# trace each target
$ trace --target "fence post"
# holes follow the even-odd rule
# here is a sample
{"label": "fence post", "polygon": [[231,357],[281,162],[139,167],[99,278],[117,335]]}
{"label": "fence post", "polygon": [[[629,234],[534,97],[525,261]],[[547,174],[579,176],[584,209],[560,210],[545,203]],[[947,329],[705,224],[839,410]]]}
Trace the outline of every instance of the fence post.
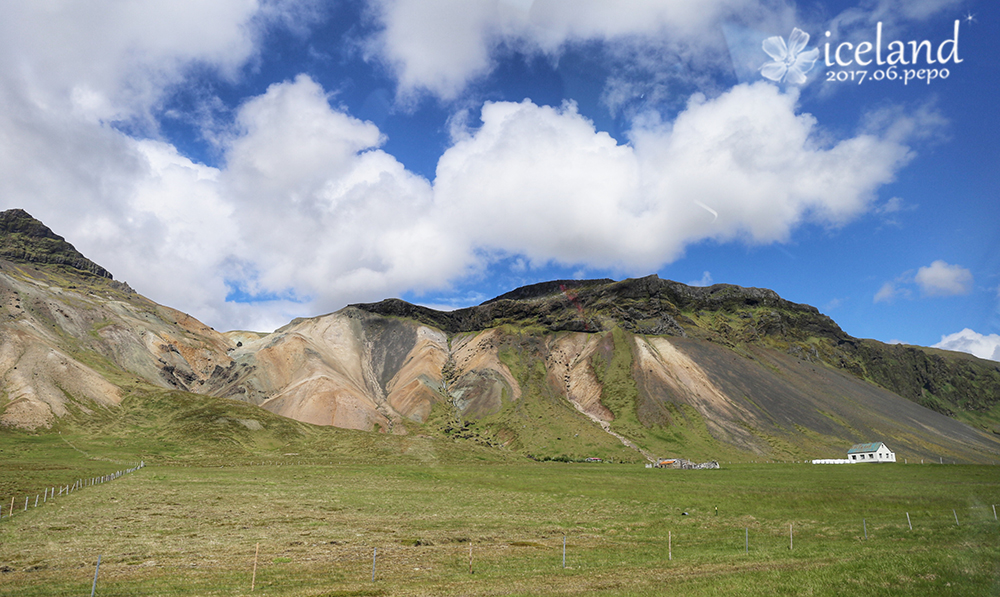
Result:
{"label": "fence post", "polygon": [[912,531],[912,525],[908,511],[906,514],[909,527],[910,531]]}
{"label": "fence post", "polygon": [[745,552],[748,556],[748,527],[746,527],[745,530]]}
{"label": "fence post", "polygon": [[668,561],[673,559],[672,558],[672,538],[671,531],[668,531]]}
{"label": "fence post", "polygon": [[957,518],[957,513],[955,509],[953,509],[953,513],[956,521],[956,526],[960,526],[959,523],[958,516]]}
{"label": "fence post", "polygon": [[375,580],[376,565],[377,555],[377,547],[373,547],[373,554],[372,577],[372,581],[374,584]]}
{"label": "fence post", "polygon": [[996,504],[992,505],[995,521],[999,520],[997,519]]}
{"label": "fence post", "polygon": [[788,549],[792,550],[793,548],[793,525],[794,524],[790,523],[789,528],[790,548]]}
{"label": "fence post", "polygon": [[566,564],[566,535],[564,535],[563,542],[563,551],[562,566],[565,570]]}
{"label": "fence post", "polygon": [[865,539],[867,540],[868,538],[866,525],[866,521],[863,517],[863,522]]}
{"label": "fence post", "polygon": [[96,585],[98,577],[100,563],[101,561],[101,555],[99,555],[96,568],[95,570],[95,574],[92,586],[92,590],[91,597],[94,597],[96,589]]}
{"label": "fence post", "polygon": [[256,545],[254,562],[253,567],[251,587],[250,591],[253,592],[255,584],[255,577],[258,558],[259,552],[259,541]]}

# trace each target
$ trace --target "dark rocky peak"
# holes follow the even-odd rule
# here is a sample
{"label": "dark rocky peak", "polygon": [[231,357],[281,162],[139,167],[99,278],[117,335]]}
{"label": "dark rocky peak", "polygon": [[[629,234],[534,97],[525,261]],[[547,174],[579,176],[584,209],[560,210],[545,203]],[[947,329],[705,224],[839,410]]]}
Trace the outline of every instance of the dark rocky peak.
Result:
{"label": "dark rocky peak", "polygon": [[704,309],[713,310],[729,308],[768,307],[819,313],[815,307],[790,302],[783,299],[772,289],[746,288],[729,284],[718,284],[706,287],[696,287],[669,280],[664,280],[654,274],[640,278],[633,278],[617,281],[606,279],[582,280],[560,280],[535,284],[519,288],[483,303],[485,305],[506,300],[565,299],[588,306],[592,304],[617,300],[630,301],[668,301],[680,309]]}
{"label": "dark rocky peak", "polygon": [[404,317],[453,333],[474,331],[506,324],[541,327],[551,331],[581,331],[598,332],[619,324],[629,331],[648,334],[686,335],[685,328],[696,324],[683,313],[722,311],[742,318],[755,329],[755,334],[777,334],[783,336],[819,335],[841,341],[849,338],[833,321],[811,306],[786,301],[772,290],[721,284],[708,287],[694,287],[652,276],[619,281],[607,280],[559,280],[535,284],[519,288],[473,307],[444,312],[410,304],[399,299],[389,299],[376,303],[352,305],[359,311],[393,317]]}
{"label": "dark rocky peak", "polygon": [[19,233],[31,238],[65,240],[57,235],[41,222],[33,217],[25,211],[18,208],[0,212],[0,232],[5,235]]}
{"label": "dark rocky peak", "polygon": [[610,279],[595,279],[591,280],[557,280],[538,283],[521,287],[484,302],[482,306],[502,300],[529,300],[566,293],[568,291],[572,292],[582,288],[597,286],[604,286],[615,282]]}
{"label": "dark rocky peak", "polygon": [[112,274],[83,255],[62,237],[56,234],[44,224],[20,208],[0,212],[0,258],[23,263],[66,265],[88,274],[104,278],[113,279]]}

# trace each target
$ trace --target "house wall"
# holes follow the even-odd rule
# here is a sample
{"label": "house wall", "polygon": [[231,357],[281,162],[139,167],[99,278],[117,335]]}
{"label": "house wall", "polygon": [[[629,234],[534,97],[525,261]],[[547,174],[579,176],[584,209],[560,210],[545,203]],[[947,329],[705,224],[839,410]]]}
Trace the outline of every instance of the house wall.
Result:
{"label": "house wall", "polygon": [[850,463],[873,462],[895,462],[895,454],[883,444],[874,452],[868,452],[848,455],[848,460]]}

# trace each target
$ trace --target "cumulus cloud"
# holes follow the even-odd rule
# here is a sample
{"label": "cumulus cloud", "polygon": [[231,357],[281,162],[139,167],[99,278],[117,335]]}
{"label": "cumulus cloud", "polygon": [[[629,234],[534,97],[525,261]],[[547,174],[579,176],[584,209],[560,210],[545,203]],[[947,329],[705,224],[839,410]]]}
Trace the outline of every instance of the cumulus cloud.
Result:
{"label": "cumulus cloud", "polygon": [[406,170],[394,157],[377,148],[383,140],[377,128],[330,107],[322,88],[308,77],[300,76],[295,81],[272,85],[265,94],[246,103],[239,112],[240,133],[227,148],[227,165],[222,177],[224,192],[241,206],[234,216],[243,236],[243,256],[254,264],[259,274],[254,281],[264,292],[283,292],[292,288],[324,305],[341,305],[348,300],[375,299],[400,290],[443,286],[451,276],[462,274],[472,257],[439,222],[429,181]]}
{"label": "cumulus cloud", "polygon": [[920,267],[915,274],[911,270],[891,281],[884,283],[874,297],[874,303],[885,302],[890,303],[897,298],[911,298],[917,288],[923,296],[934,297],[962,295],[967,294],[972,290],[973,276],[969,270],[958,265],[951,265],[942,260],[936,260],[929,266]]}
{"label": "cumulus cloud", "polygon": [[[738,15],[770,20],[783,11],[783,4],[775,2],[766,8],[749,0],[680,0],[665,2],[631,0],[609,3],[598,0],[580,0],[570,3],[544,1],[480,0],[371,0],[372,12],[380,30],[364,42],[368,59],[384,61],[395,74],[401,95],[428,92],[445,99],[455,99],[471,81],[495,69],[498,52],[510,51],[556,58],[568,44],[596,41],[627,48],[652,42],[661,48],[659,59],[710,54],[721,59],[725,53],[724,43],[717,29],[719,20]],[[619,89],[625,82],[617,79],[613,84]],[[617,102],[612,91],[608,102]]]}
{"label": "cumulus cloud", "polygon": [[942,260],[936,260],[929,266],[919,268],[914,280],[926,296],[948,296],[968,294],[972,290],[973,276],[969,270],[957,265],[951,265]]}
{"label": "cumulus cloud", "polygon": [[897,142],[864,134],[832,144],[822,144],[815,136],[815,118],[795,112],[797,96],[763,83],[738,86],[714,99],[695,97],[673,123],[653,123],[630,132],[632,144],[624,145],[598,130],[569,103],[557,109],[530,103],[487,103],[482,110],[482,126],[456,141],[440,159],[434,186],[437,201],[458,230],[475,230],[474,242],[504,251],[524,253],[533,260],[580,263],[632,273],[646,271],[678,258],[687,244],[708,238],[763,243],[786,240],[794,226],[807,220],[837,227],[866,210],[877,187],[891,180],[896,170],[909,159],[909,149]]}
{"label": "cumulus cloud", "polygon": [[1000,361],[1000,335],[994,334],[984,335],[967,328],[959,332],[942,336],[941,341],[933,345],[933,347],[969,353],[983,359]]}
{"label": "cumulus cloud", "polygon": [[[550,1],[545,0],[369,0],[370,11],[377,30],[362,42],[366,58],[385,64],[397,79],[399,96],[407,99],[425,92],[446,100],[456,100],[469,85],[493,71],[503,55],[514,53],[556,61],[569,46],[585,44],[598,44],[613,73],[607,79],[603,101],[615,114],[629,102],[647,94],[650,102],[670,101],[669,93],[689,78],[702,85],[711,79],[702,75],[717,68],[754,74],[767,57],[759,50],[763,32],[786,34],[794,26],[819,28],[820,24],[804,22],[791,3],[775,0],[672,0],[668,1],[622,0],[612,3],[601,0]],[[869,39],[876,22],[883,23],[885,35],[899,35],[910,24],[931,19],[960,4],[964,0],[867,0],[838,14],[821,26],[833,31],[837,40]],[[746,32],[753,41],[734,56],[718,24]]]}
{"label": "cumulus cloud", "polygon": [[[651,117],[636,122],[626,139],[600,132],[571,102],[555,107],[526,102],[486,102],[476,125],[454,118],[452,144],[441,157],[433,181],[416,175],[383,149],[385,139],[379,128],[331,105],[326,90],[307,75],[276,84],[239,106],[230,133],[218,139],[224,162],[217,168],[195,163],[164,141],[136,139],[107,124],[111,120],[145,120],[194,62],[230,74],[256,55],[254,23],[281,9],[278,3],[221,2],[181,14],[167,7],[103,2],[86,11],[69,4],[49,15],[33,4],[17,4],[0,19],[0,140],[0,170],[1,207],[24,207],[142,293],[224,328],[273,329],[293,316],[333,310],[349,302],[377,299],[404,292],[439,289],[500,259],[644,274],[680,257],[688,244],[708,239],[754,243],[782,242],[803,221],[838,227],[870,209],[875,194],[911,157],[905,134],[885,125],[834,141],[819,131],[815,118],[798,110],[798,95],[764,83],[737,86],[714,97],[695,95],[670,122]],[[398,46],[405,62],[399,69],[400,86],[456,94],[471,77],[490,68],[490,54],[472,51],[486,39],[518,40],[554,56],[567,41],[673,31],[677,38],[694,39],[710,19],[745,3],[721,0],[710,3],[635,3],[635,11],[601,8],[570,14],[542,3],[438,3],[443,19],[472,19],[468,53],[441,35],[444,46],[425,56]],[[382,42],[390,44],[420,33],[417,20]],[[947,289],[946,278],[931,267],[926,288]],[[416,4],[403,0],[380,5],[394,16]],[[32,23],[34,39],[12,24]],[[450,53],[458,63],[442,66],[441,55]],[[254,305],[225,300],[237,294]]]}
{"label": "cumulus cloud", "polygon": [[[95,255],[107,255],[106,266],[155,298],[196,313],[217,325],[259,328],[280,325],[294,310],[315,312],[411,290],[438,288],[505,255],[519,255],[534,263],[554,262],[644,273],[679,257],[687,244],[707,238],[765,243],[784,240],[802,220],[838,226],[866,210],[873,193],[909,158],[906,146],[865,133],[830,145],[815,140],[815,119],[796,112],[796,97],[765,84],[738,87],[713,100],[696,97],[672,124],[652,124],[632,131],[632,144],[624,144],[596,129],[571,103],[558,108],[510,102],[486,103],[478,129],[463,128],[440,160],[433,183],[406,170],[396,159],[379,148],[384,139],[378,128],[331,107],[324,89],[307,76],[277,84],[239,108],[221,170],[193,163],[164,142],[138,141],[102,127],[86,129],[109,146],[91,181],[71,176],[48,192],[54,194],[77,183],[85,189],[117,189],[93,198],[96,209],[80,222],[58,216],[50,222]],[[223,300],[233,290],[263,301],[258,310]]]}
{"label": "cumulus cloud", "polygon": [[5,86],[16,84],[37,108],[43,111],[68,111],[92,121],[140,118],[161,98],[164,91],[181,80],[187,68],[196,61],[230,77],[255,51],[253,19],[261,16],[261,2],[237,0],[197,3],[148,2],[123,4],[114,0],[100,0],[93,2],[6,2],[0,24],[0,52],[4,57],[0,70]]}
{"label": "cumulus cloud", "polygon": [[168,144],[138,140],[120,131],[125,128],[156,137],[155,112],[174,87],[182,82],[193,64],[229,79],[257,53],[257,30],[300,10],[280,1],[225,0],[209,3],[126,3],[102,0],[95,2],[8,2],[0,10],[0,179],[0,208],[23,207],[74,243],[77,248],[154,298],[213,321],[234,322],[236,306],[226,306],[219,268],[238,235],[226,219],[233,208],[217,189],[217,171],[192,163]]}

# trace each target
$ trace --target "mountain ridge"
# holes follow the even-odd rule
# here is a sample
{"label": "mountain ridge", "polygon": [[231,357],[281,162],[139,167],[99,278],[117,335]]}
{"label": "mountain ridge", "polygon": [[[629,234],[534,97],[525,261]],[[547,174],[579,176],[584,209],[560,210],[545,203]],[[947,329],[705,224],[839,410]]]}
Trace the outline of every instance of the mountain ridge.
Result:
{"label": "mountain ridge", "polygon": [[654,454],[703,458],[818,457],[867,439],[888,441],[900,454],[924,457],[943,454],[967,461],[985,461],[1000,452],[1000,365],[965,355],[854,338],[814,307],[787,301],[771,290],[722,284],[701,288],[652,277],[622,280],[549,281],[516,289],[473,307],[445,313],[396,299],[352,305],[331,314],[297,319],[271,333],[217,332],[194,318],[146,299],[108,278],[61,263],[30,262],[30,268],[0,256],[0,382],[0,424],[42,430],[67,417],[83,422],[132,398],[176,392],[244,402],[305,423],[461,442],[538,459],[578,459],[595,456],[622,461],[642,461]]}
{"label": "mountain ridge", "polygon": [[82,255],[74,246],[22,209],[13,209],[0,212],[0,257],[17,262],[43,264],[65,265],[99,277],[113,279],[113,275],[105,269]]}

